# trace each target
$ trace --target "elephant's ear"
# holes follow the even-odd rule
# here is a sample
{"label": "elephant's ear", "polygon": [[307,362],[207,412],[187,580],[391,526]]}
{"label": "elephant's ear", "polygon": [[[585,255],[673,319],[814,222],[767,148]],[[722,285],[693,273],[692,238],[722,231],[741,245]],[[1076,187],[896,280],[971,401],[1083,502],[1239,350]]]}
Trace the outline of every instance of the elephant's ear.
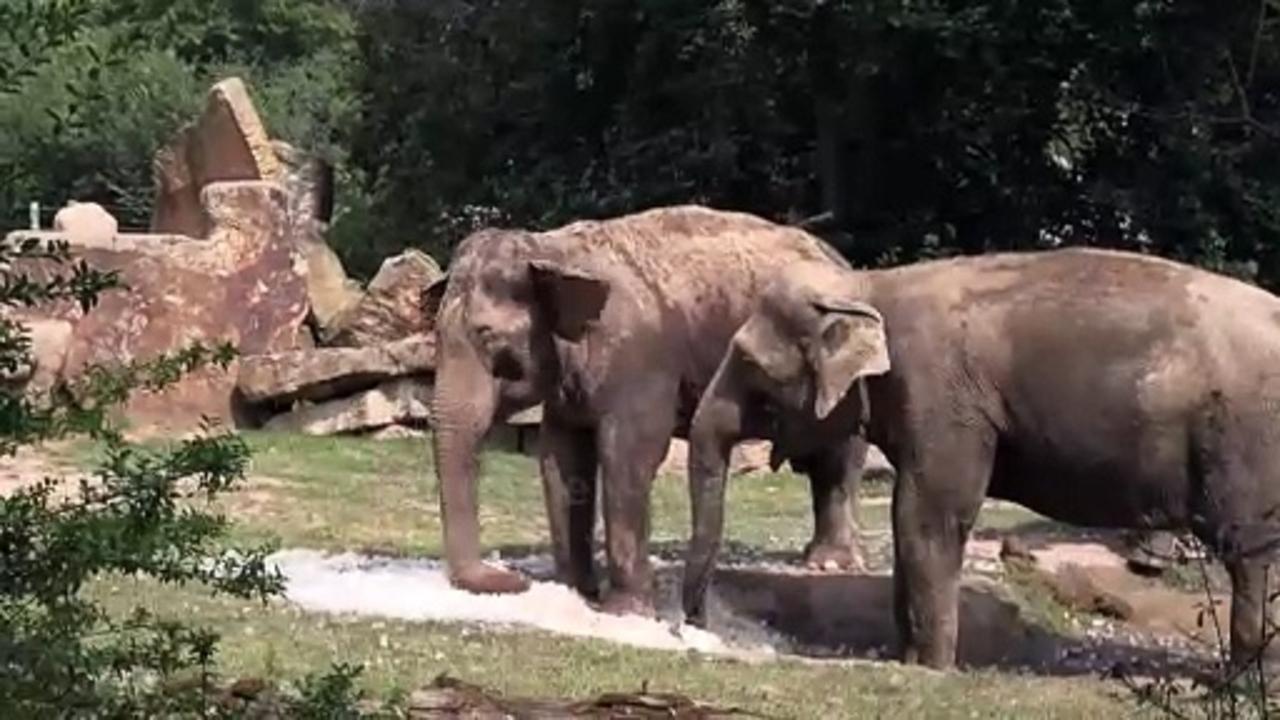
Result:
{"label": "elephant's ear", "polygon": [[733,343],[741,357],[750,365],[756,367],[776,383],[784,384],[795,381],[797,373],[803,372],[803,364],[792,344],[780,335],[772,322],[762,314],[756,314],[749,318],[740,328],[734,336]]}
{"label": "elephant's ear", "polygon": [[434,322],[439,310],[447,285],[448,274],[445,274],[422,290],[420,297],[420,306],[425,318],[429,319],[429,326],[434,326]]}
{"label": "elephant's ear", "polygon": [[610,289],[608,282],[580,270],[567,268],[558,264],[544,261],[531,261],[530,268],[536,298],[550,318],[554,332],[565,339],[577,341],[584,335],[590,322],[598,320],[609,295]]}
{"label": "elephant's ear", "polygon": [[816,379],[815,396],[815,413],[821,420],[831,413],[858,379],[866,376],[883,374],[890,369],[886,333],[882,316],[872,306],[859,302],[843,301],[813,303],[823,316],[819,326],[819,336],[809,345],[810,359]]}

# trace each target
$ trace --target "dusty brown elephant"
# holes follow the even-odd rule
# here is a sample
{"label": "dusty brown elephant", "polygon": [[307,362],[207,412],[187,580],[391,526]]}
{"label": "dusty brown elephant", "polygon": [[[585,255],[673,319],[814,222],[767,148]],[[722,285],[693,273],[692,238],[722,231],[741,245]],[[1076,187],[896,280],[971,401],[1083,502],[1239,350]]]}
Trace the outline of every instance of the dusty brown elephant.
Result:
{"label": "dusty brown elephant", "polygon": [[773,436],[819,442],[859,433],[884,450],[897,472],[893,501],[895,613],[904,659],[942,668],[955,664],[958,582],[964,545],[985,496],[1012,500],[1057,520],[1085,526],[1154,530],[1188,528],[1225,561],[1232,582],[1231,643],[1233,658],[1246,661],[1259,647],[1266,610],[1264,578],[1280,517],[1280,299],[1245,283],[1180,264],[1140,255],[1089,249],[1066,249],[932,261],[881,271],[850,272],[826,266],[789,266],[762,296],[758,311],[741,327],[696,412],[689,441],[694,528],[684,583],[684,608],[691,623],[704,623],[704,597],[722,531],[725,454],[739,438]]}
{"label": "dusty brown elephant", "polygon": [[[528,586],[523,575],[480,561],[477,495],[477,446],[493,423],[514,412],[542,401],[544,409],[539,456],[557,576],[589,598],[598,595],[592,560],[597,470],[600,476],[609,586],[602,606],[608,611],[652,613],[648,543],[650,485],[673,434],[681,436],[735,329],[744,321],[759,289],[778,266],[803,261],[848,268],[841,256],[813,236],[748,215],[683,205],[602,221],[584,221],[544,233],[491,229],[472,234],[458,247],[446,277],[423,295],[428,308],[438,304],[436,332],[438,364],[433,409],[434,438],[447,560],[453,584],[474,592],[519,592]],[[847,566],[858,561],[847,479],[849,447],[840,445],[822,449],[799,461],[809,470],[814,497],[815,535],[806,552],[809,562]]]}

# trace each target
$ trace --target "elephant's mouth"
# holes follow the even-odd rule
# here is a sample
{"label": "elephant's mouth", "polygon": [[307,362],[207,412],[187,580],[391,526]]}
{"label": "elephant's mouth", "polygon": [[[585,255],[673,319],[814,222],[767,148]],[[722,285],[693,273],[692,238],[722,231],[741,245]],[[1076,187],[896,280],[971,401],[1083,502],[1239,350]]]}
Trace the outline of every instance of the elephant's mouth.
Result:
{"label": "elephant's mouth", "polygon": [[494,376],[504,380],[517,382],[525,379],[525,369],[515,352],[510,349],[503,349],[495,354],[493,360],[493,372]]}

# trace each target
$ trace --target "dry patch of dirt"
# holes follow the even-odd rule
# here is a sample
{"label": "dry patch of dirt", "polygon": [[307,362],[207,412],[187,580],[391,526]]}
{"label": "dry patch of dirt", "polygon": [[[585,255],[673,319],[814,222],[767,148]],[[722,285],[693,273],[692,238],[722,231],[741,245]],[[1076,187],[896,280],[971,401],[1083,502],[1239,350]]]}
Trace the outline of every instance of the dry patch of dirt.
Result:
{"label": "dry patch of dirt", "polygon": [[64,499],[72,497],[78,490],[80,480],[90,477],[82,470],[51,460],[47,453],[31,447],[21,447],[14,456],[0,458],[0,496],[7,497],[20,489],[30,487],[48,479],[57,480],[57,495]]}

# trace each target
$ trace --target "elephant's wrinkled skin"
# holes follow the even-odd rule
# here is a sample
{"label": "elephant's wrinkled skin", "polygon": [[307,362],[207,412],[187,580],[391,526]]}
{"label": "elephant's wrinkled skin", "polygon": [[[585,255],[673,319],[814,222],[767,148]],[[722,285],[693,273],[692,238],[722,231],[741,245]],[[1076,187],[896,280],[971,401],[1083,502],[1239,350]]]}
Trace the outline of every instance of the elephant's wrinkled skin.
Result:
{"label": "elephant's wrinkled skin", "polygon": [[[852,272],[820,267],[788,267],[765,292],[758,311],[741,327],[700,404],[691,429],[690,470],[695,522],[685,579],[685,612],[698,623],[721,531],[726,450],[741,437],[781,434],[785,438],[835,438],[865,429],[865,437],[883,449],[898,472],[893,501],[895,609],[904,659],[942,668],[955,664],[958,579],[965,542],[985,496],[1012,500],[1057,520],[1085,526],[1165,529],[1187,527],[1223,557],[1232,580],[1231,639],[1233,658],[1246,660],[1258,647],[1263,627],[1265,547],[1275,539],[1280,494],[1280,299],[1245,283],[1172,262],[1114,251],[1067,249],[933,261],[881,271]],[[864,426],[861,384],[869,401],[869,422]]]}
{"label": "elephant's wrinkled skin", "polygon": [[[809,234],[746,215],[683,205],[604,221],[585,221],[544,233],[488,229],[471,235],[457,248],[446,279],[423,294],[429,313],[437,307],[438,364],[433,409],[434,437],[447,559],[453,584],[474,592],[518,592],[528,586],[522,575],[480,561],[476,493],[478,444],[492,423],[524,407],[544,402],[540,463],[558,578],[591,598],[598,593],[591,559],[598,468],[600,472],[610,588],[602,606],[608,611],[652,613],[648,544],[650,484],[674,433],[683,437],[699,397],[713,374],[734,331],[748,315],[755,296],[778,266],[802,261],[849,267],[834,251]],[[809,457],[818,523],[808,560],[856,562],[857,552],[846,488],[847,448],[833,446]]]}

